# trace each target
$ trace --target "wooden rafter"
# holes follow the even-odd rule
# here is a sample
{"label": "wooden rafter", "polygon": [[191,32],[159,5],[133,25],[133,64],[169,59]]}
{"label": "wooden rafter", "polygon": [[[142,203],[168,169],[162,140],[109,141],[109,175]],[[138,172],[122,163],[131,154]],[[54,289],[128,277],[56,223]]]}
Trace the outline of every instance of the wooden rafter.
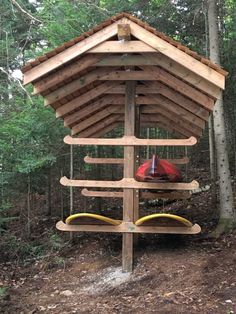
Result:
{"label": "wooden rafter", "polygon": [[98,138],[108,133],[116,128],[121,126],[122,125],[118,122],[114,122],[106,126],[103,126],[94,133],[89,136],[91,137]]}
{"label": "wooden rafter", "polygon": [[82,76],[72,81],[67,84],[66,83],[61,87],[54,91],[48,94],[44,97],[44,104],[47,105],[53,104],[55,102],[77,91],[91,83],[95,81],[101,79],[104,74],[108,74],[110,72],[109,68],[104,68],[100,69],[97,69],[88,73],[88,74]]}
{"label": "wooden rafter", "polygon": [[178,92],[179,93],[193,100],[199,104],[203,107],[210,111],[213,110],[214,103],[213,99],[194,88],[183,81],[175,77],[166,71],[162,69],[159,67],[154,67],[142,66],[141,68],[145,71],[151,73],[154,77]]}
{"label": "wooden rafter", "polygon": [[102,55],[96,54],[98,55],[94,55],[90,54],[92,55],[86,55],[82,57],[78,60],[55,72],[45,77],[34,83],[34,90],[33,94],[36,94],[41,93],[53,87],[58,84],[61,84],[62,82],[67,80],[88,68],[93,65],[97,62],[102,58]]}
{"label": "wooden rafter", "polygon": [[199,74],[194,73],[189,69],[172,60],[168,57],[161,53],[146,53],[144,58],[148,59],[150,63],[155,63],[159,66],[178,77],[189,83],[197,88],[201,90],[210,96],[214,98],[219,98],[221,90],[221,89],[205,79],[200,77]]}
{"label": "wooden rafter", "polygon": [[167,86],[159,82],[145,82],[145,85],[151,88],[156,88],[157,91],[162,95],[170,100],[174,103],[175,103],[194,114],[200,118],[205,121],[208,121],[209,117],[209,112],[205,109],[198,105],[197,103],[175,91]]}
{"label": "wooden rafter", "polygon": [[91,91],[89,91],[86,93],[74,99],[59,107],[56,111],[56,118],[61,117],[67,114],[72,111],[77,109],[86,103],[90,101],[103,94],[104,92],[117,85],[117,83],[115,82],[106,82],[96,87]]}
{"label": "wooden rafter", "polygon": [[[176,106],[177,104],[177,109],[181,110],[181,108],[186,109],[184,116],[189,112],[193,114],[193,119],[195,119],[202,124],[203,120],[208,122],[209,115],[209,111],[203,108],[193,101],[177,92],[171,88],[157,81],[153,82],[151,81],[147,82],[147,81],[143,83],[146,85],[137,85],[137,94],[146,94],[146,96],[152,96],[150,94],[160,94],[166,98],[166,101],[171,100],[171,105]],[[124,94],[124,85],[119,85],[104,93],[109,94]],[[141,102],[145,100],[140,96],[136,99],[138,104],[146,104]],[[122,101],[120,95],[119,97],[119,105]]]}
{"label": "wooden rafter", "polygon": [[144,121],[149,122],[147,121],[153,122],[158,121],[156,122],[162,121],[171,124],[175,129],[179,131],[182,130],[186,136],[191,136],[200,137],[202,134],[202,129],[199,128],[182,120],[177,117],[173,115],[167,114],[169,113],[162,109],[160,109],[159,112],[150,114],[142,114],[141,117],[141,121]]}
{"label": "wooden rafter", "polygon": [[225,77],[223,75],[192,57],[179,49],[168,43],[164,40],[147,30],[132,21],[128,19],[125,21],[130,24],[131,29],[131,33],[133,36],[149,45],[172,60],[191,70],[194,73],[198,75],[220,88],[224,90]]}
{"label": "wooden rafter", "polygon": [[106,107],[102,110],[84,120],[78,123],[74,126],[72,128],[72,135],[76,134],[84,130],[90,126],[91,126],[103,119],[107,117],[112,113],[114,113],[118,110],[117,109],[116,107],[109,106],[107,107]]}
{"label": "wooden rafter", "polygon": [[117,34],[117,25],[123,23],[124,19],[123,18],[116,22],[111,24],[81,41],[74,45],[61,52],[55,56],[49,59],[27,71],[24,75],[24,84],[27,84],[36,80],[45,75],[51,71],[56,69],[89,50],[102,42],[107,40]]}
{"label": "wooden rafter", "polygon": [[87,105],[81,109],[79,107],[77,111],[72,113],[72,114],[67,115],[64,119],[64,126],[69,126],[76,123],[77,122],[84,119],[91,114],[103,109],[108,105],[112,105],[112,104],[116,103],[117,99],[118,98],[114,95],[106,95],[101,98]]}
{"label": "wooden rafter", "polygon": [[115,41],[106,41],[102,43],[91,49],[86,52],[89,53],[95,53],[93,54],[100,53],[141,53],[152,52],[156,52],[156,50],[151,47],[143,42],[141,41],[129,41],[125,42]]}
{"label": "wooden rafter", "polygon": [[99,132],[106,127],[110,126],[113,122],[119,121],[119,119],[121,115],[117,114],[111,114],[106,117],[106,118],[101,120],[95,124],[94,124],[81,132],[79,134],[80,137],[89,137],[97,133],[95,132]]}
{"label": "wooden rafter", "polygon": [[152,96],[148,95],[150,96],[146,96],[150,101],[150,106],[142,106],[143,113],[154,113],[156,109],[160,108],[160,109],[164,110],[170,115],[175,116],[181,120],[183,120],[196,126],[202,129],[205,127],[205,121],[196,116],[190,112],[181,107],[175,103],[166,98],[162,96],[156,97]]}

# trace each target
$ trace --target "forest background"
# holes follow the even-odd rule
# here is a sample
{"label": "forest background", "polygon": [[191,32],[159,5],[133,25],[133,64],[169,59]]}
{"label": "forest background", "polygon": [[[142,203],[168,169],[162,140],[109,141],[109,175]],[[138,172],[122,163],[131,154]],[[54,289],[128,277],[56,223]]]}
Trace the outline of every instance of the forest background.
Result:
{"label": "forest background", "polygon": [[[26,254],[35,255],[42,249],[37,243],[18,247],[17,242],[24,237],[32,235],[31,231],[38,225],[40,219],[49,219],[45,217],[59,217],[66,214],[69,210],[69,191],[61,188],[58,181],[62,175],[68,175],[70,170],[70,149],[62,143],[64,135],[70,132],[63,127],[62,121],[56,120],[53,110],[43,108],[43,97],[36,97],[31,95],[31,87],[22,87],[20,68],[28,61],[37,57],[88,30],[111,16],[123,11],[129,12],[188,47],[203,55],[209,55],[208,51],[207,2],[190,0],[99,0],[82,1],[78,0],[1,0],[0,21],[0,129],[0,227],[4,233],[8,232],[8,224],[12,219],[21,226],[21,231],[11,232],[2,245],[5,252],[9,252],[9,246],[17,251],[16,255],[20,257]],[[217,3],[220,40],[221,65],[229,72],[224,95],[225,118],[231,175],[235,177],[236,167],[236,154],[235,150],[236,140],[236,107],[234,103],[236,98],[236,90],[234,86],[236,71],[236,52],[234,48],[236,43],[236,0],[221,0]],[[85,150],[74,151],[74,174],[82,178],[94,177],[94,170],[97,177],[101,174],[108,179],[119,176],[119,171],[107,166],[105,171],[101,168],[94,168],[84,164]],[[204,169],[209,170],[209,154],[208,131],[206,127],[204,136],[192,155],[192,166],[200,171]],[[110,157],[114,156],[121,157],[122,151],[109,147],[104,149],[90,148],[90,155],[97,154]],[[150,137],[158,135],[164,137],[170,135],[153,128],[148,131]],[[167,153],[174,156],[181,155],[183,151],[160,151],[164,158]],[[55,235],[52,230],[51,239],[56,243]],[[142,153],[148,158],[149,150]]]}

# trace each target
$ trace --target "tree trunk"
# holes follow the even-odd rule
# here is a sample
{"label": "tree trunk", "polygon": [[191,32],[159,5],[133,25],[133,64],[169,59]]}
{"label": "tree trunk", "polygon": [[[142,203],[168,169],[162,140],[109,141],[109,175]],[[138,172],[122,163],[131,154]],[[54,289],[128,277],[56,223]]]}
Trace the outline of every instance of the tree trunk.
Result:
{"label": "tree trunk", "polygon": [[[213,113],[215,139],[217,162],[217,173],[219,180],[219,185],[220,213],[220,217],[218,225],[215,234],[216,236],[231,229],[235,221],[235,215],[233,201],[233,195],[231,182],[230,175],[228,155],[226,139],[225,124],[224,117],[223,100],[222,96],[218,99],[215,105]],[[209,36],[210,59],[215,63],[220,64],[219,44],[218,31],[217,9],[215,0],[208,0],[208,14]]]}
{"label": "tree trunk", "polygon": [[51,195],[51,169],[49,166],[48,170],[47,181],[47,216],[51,216],[52,211],[52,207],[51,204],[52,206]]}

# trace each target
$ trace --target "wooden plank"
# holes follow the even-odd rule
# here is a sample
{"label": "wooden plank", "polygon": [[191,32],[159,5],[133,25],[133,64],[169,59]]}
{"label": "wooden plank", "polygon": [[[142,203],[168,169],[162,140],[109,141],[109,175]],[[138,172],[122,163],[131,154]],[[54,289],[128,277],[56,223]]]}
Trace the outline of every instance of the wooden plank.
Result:
{"label": "wooden plank", "polygon": [[124,164],[124,158],[94,158],[87,156],[85,156],[84,159],[85,163],[92,164]]}
{"label": "wooden plank", "polygon": [[175,115],[172,115],[166,111],[161,108],[160,109],[155,112],[157,113],[147,114],[142,114],[141,116],[141,120],[144,121],[157,121],[162,120],[167,123],[169,123],[174,127],[179,130],[181,130],[180,129],[184,131],[186,136],[193,136],[197,137],[197,138],[202,136],[202,129],[191,123],[187,122],[184,120]]}
{"label": "wooden plank", "polygon": [[196,224],[191,227],[181,227],[167,226],[163,227],[159,226],[137,226],[132,222],[124,222],[117,226],[101,225],[68,225],[61,221],[59,221],[56,225],[57,230],[72,232],[104,232],[127,233],[149,233],[172,234],[196,234],[202,231],[201,230],[200,226]]}
{"label": "wooden plank", "polygon": [[95,66],[101,67],[106,66],[131,66],[150,65],[158,65],[158,63],[152,59],[146,58],[145,56],[139,55],[126,54],[123,54],[119,55],[103,55],[103,57],[95,63]]}
{"label": "wooden plank", "polygon": [[184,127],[182,126],[184,125],[178,125],[172,120],[161,114],[155,116],[154,114],[142,114],[141,117],[141,122],[145,122],[156,123],[157,127],[160,123],[161,126],[164,122],[165,125],[171,125],[171,126],[173,129],[174,130],[180,134],[185,135],[183,136],[189,137],[193,136],[197,138],[199,137],[199,135],[192,131]]}
{"label": "wooden plank", "polygon": [[164,112],[175,118],[190,124],[199,128],[200,129],[204,129],[205,127],[205,121],[201,119],[185,109],[177,105],[173,102],[166,98],[162,96],[156,97],[148,95],[146,101],[147,103],[149,99],[150,101],[153,105],[147,106],[142,106],[141,108],[141,112],[143,113],[147,113]]}
{"label": "wooden plank", "polygon": [[121,125],[120,124],[119,122],[114,122],[106,126],[101,128],[91,135],[89,136],[91,137],[98,138],[108,133]]}
{"label": "wooden plank", "polygon": [[[131,82],[126,82],[125,106],[124,136],[135,136],[135,118],[136,114],[135,97],[136,82],[135,81]],[[131,233],[123,234],[122,241],[122,268],[124,272],[131,272],[133,268],[133,241],[134,241],[132,232]],[[123,192],[123,222],[130,222],[134,221],[134,190],[131,188],[126,188]],[[134,157],[135,149],[132,145],[124,147],[124,178],[129,178],[133,179],[135,174],[135,164]]]}
{"label": "wooden plank", "polygon": [[118,83],[112,82],[106,82],[96,87],[92,90],[84,94],[79,96],[56,109],[56,118],[61,117],[70,112],[77,109],[78,110],[81,106],[99,96],[109,89],[115,86]]}
{"label": "wooden plank", "polygon": [[91,49],[86,52],[89,53],[100,53],[98,54],[105,53],[140,53],[151,52],[155,52],[156,50],[151,47],[143,42],[139,41],[127,41],[123,42],[119,41],[106,41],[102,43]]}
{"label": "wooden plank", "polygon": [[72,128],[72,135],[74,135],[84,130],[90,126],[90,127],[93,125],[111,114],[116,112],[117,111],[117,107],[115,107],[109,106],[93,115],[82,121],[78,123],[74,126]]}
{"label": "wooden plank", "polygon": [[[143,199],[166,199],[173,200],[184,199],[188,199],[191,197],[191,193],[188,191],[173,191],[169,192],[141,192],[140,194],[140,198]],[[123,198],[123,192],[103,191],[87,190],[89,189],[84,188],[81,192],[82,195],[88,197],[100,197],[105,198],[103,197],[114,198],[112,197],[119,198]]]}
{"label": "wooden plank", "polygon": [[[196,116],[196,120],[203,124],[201,120],[208,121],[209,117],[209,111],[200,106],[195,102],[172,89],[158,81],[153,82],[151,81],[144,82],[145,86],[138,85],[136,94],[149,94],[147,93],[154,94],[160,94],[166,98],[172,101],[172,106],[177,105],[179,110],[179,106],[184,109]],[[119,85],[104,93],[113,94],[124,94],[124,85]],[[147,100],[142,96],[138,96],[137,100],[137,104],[146,104]],[[123,102],[122,98],[120,95],[117,100],[116,104],[122,104]],[[149,100],[148,104],[150,104]],[[150,103],[155,104],[157,103]],[[151,95],[146,95],[149,96]]]}
{"label": "wooden plank", "polygon": [[67,84],[66,83],[61,87],[54,91],[48,94],[44,97],[44,105],[46,106],[51,104],[62,99],[67,96],[75,92],[80,90],[82,88],[95,81],[102,77],[104,74],[108,74],[110,72],[109,68],[104,68],[100,69],[97,69],[93,71],[92,71],[87,74],[72,81]]}
{"label": "wooden plank", "polygon": [[141,195],[141,199],[165,199],[174,200],[185,199],[189,199],[191,196],[191,192],[189,191],[173,191],[169,192],[153,192],[155,193],[149,192],[142,192]]}
{"label": "wooden plank", "polygon": [[85,188],[83,189],[82,189],[81,193],[83,196],[92,197],[106,197],[111,198],[109,197],[114,198],[112,197],[119,198],[123,198],[123,192],[104,191],[92,191]]}
{"label": "wooden plank", "polygon": [[130,25],[128,24],[118,24],[117,29],[118,29],[117,33],[118,37],[118,41],[119,40],[129,41],[131,38],[131,32]]}
{"label": "wooden plank", "polygon": [[134,136],[125,136],[121,138],[106,138],[102,139],[80,138],[73,138],[69,135],[64,138],[64,142],[67,144],[72,145],[97,145],[120,146],[128,146],[132,145],[137,146],[192,146],[196,144],[197,142],[196,138],[192,137],[185,139],[141,139],[137,138]]}
{"label": "wooden plank", "polygon": [[165,85],[159,82],[145,82],[145,85],[152,88],[156,88],[157,91],[162,95],[170,100],[174,103],[178,104],[181,107],[189,111],[194,114],[201,119],[205,121],[208,121],[209,117],[209,111],[208,111],[200,106],[195,102],[177,92]]}
{"label": "wooden plank", "polygon": [[138,39],[144,42],[152,47],[172,60],[180,64],[194,73],[200,76],[215,85],[224,90],[225,84],[225,77],[221,74],[213,69],[197,60],[189,55],[183,51],[172,45],[159,37],[140,26],[134,22],[127,19],[127,20],[131,27],[131,34]]}
{"label": "wooden plank", "polygon": [[24,85],[28,84],[32,82],[46,74],[54,70],[72,60],[102,42],[107,40],[117,34],[117,25],[122,23],[125,20],[121,19],[120,20],[111,24],[81,41],[74,45],[61,52],[53,57],[47,60],[35,67],[31,69],[24,74]]}
{"label": "wooden plank", "polygon": [[221,91],[221,89],[205,79],[200,77],[199,74],[197,74],[191,71],[191,69],[187,69],[187,68],[172,60],[168,57],[161,53],[145,53],[145,58],[149,60],[150,63],[156,63],[154,64],[160,66],[164,69],[178,77],[191,84],[203,91],[210,96],[216,98],[214,99],[218,99],[220,95]]}
{"label": "wooden plank", "polygon": [[166,190],[193,190],[199,188],[199,185],[197,181],[193,180],[192,182],[188,183],[172,183],[168,182],[168,183],[164,182],[164,183],[143,182],[139,182],[132,178],[123,178],[122,180],[116,181],[109,181],[87,180],[71,180],[66,177],[62,177],[60,181],[61,184],[65,186],[85,187],[89,187],[112,188],[135,189],[143,189]]}
{"label": "wooden plank", "polygon": [[[122,164],[124,163],[124,159],[122,158],[95,158],[87,156],[85,156],[84,159],[85,162],[91,164]],[[189,163],[189,158],[187,157],[182,157],[184,158],[170,159],[164,159],[167,160],[167,161],[177,165],[177,164],[180,165]],[[141,163],[145,162],[147,160],[141,160]]]}
{"label": "wooden plank", "polygon": [[34,83],[34,90],[33,95],[38,94],[44,92],[58,84],[59,84],[68,79],[81,72],[87,68],[93,65],[97,62],[102,58],[102,55],[97,54],[95,55],[89,54],[91,55],[86,55],[82,57],[78,60],[57,71],[54,73],[50,74],[47,76]]}
{"label": "wooden plank", "polygon": [[199,91],[195,88],[191,86],[183,81],[175,77],[166,71],[162,69],[159,67],[154,67],[142,66],[140,67],[143,71],[148,72],[154,76],[152,77],[154,77],[178,92],[179,93],[191,99],[209,111],[212,111],[214,106],[214,100],[205,94]]}
{"label": "wooden plank", "polygon": [[[121,116],[122,115],[116,114],[111,114],[105,118],[101,120],[95,124],[80,132],[79,135],[81,137],[89,137],[95,135],[96,137],[97,132],[99,132],[105,128],[108,127],[114,122],[118,121]],[[93,140],[92,138],[91,140]]]}
{"label": "wooden plank", "polygon": [[117,102],[116,101],[117,97],[114,95],[107,95],[95,101],[83,108],[71,114],[67,115],[64,119],[64,126],[68,126],[73,124],[77,122],[78,120],[82,120],[86,118],[89,115],[101,109],[105,108],[105,106],[110,105]]}

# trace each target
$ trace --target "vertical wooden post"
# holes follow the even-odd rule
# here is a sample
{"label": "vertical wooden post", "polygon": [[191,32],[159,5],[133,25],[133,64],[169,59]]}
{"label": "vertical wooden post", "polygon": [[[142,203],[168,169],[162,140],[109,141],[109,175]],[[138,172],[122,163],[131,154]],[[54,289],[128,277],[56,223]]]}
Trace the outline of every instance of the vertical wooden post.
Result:
{"label": "vertical wooden post", "polygon": [[[129,136],[135,135],[135,90],[136,82],[132,81],[127,81],[126,84],[125,110],[125,135]],[[123,233],[122,252],[122,268],[124,272],[131,272],[133,268],[133,233]],[[134,189],[124,189],[123,206],[123,221],[127,222],[134,221]],[[135,171],[135,150],[134,146],[128,146],[124,148],[124,178],[133,178]]]}
{"label": "vertical wooden post", "polygon": [[[74,163],[73,156],[74,158],[73,153],[73,145],[70,145],[70,178],[73,179],[73,175]],[[71,185],[70,190],[70,215],[74,214],[73,213],[73,188]],[[70,240],[74,239],[73,238],[73,234],[74,233],[70,232]]]}

